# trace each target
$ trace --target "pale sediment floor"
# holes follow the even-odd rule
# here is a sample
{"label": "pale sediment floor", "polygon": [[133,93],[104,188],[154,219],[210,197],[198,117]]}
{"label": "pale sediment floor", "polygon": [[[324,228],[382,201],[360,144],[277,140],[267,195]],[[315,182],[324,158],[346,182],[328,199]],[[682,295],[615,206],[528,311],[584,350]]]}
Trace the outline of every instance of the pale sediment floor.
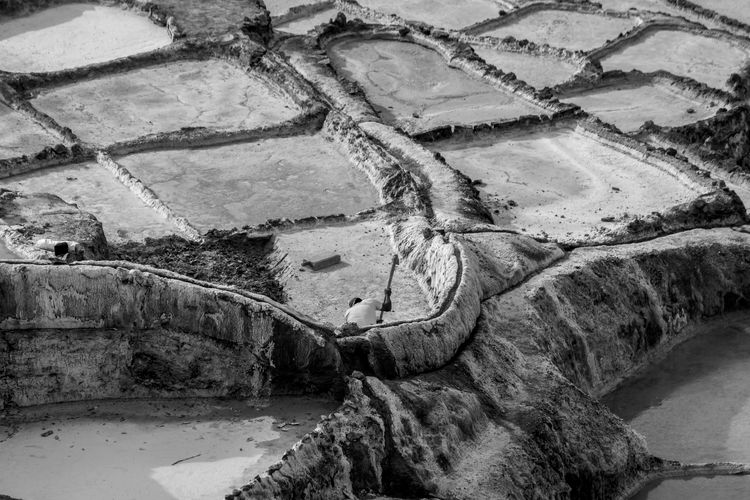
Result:
{"label": "pale sediment floor", "polygon": [[407,20],[418,20],[439,27],[454,29],[464,28],[481,21],[497,17],[503,8],[500,4],[491,0],[469,0],[458,2],[451,0],[362,0],[357,3],[363,6],[388,14],[395,14]]}
{"label": "pale sediment floor", "polygon": [[529,54],[496,50],[491,48],[473,45],[475,52],[487,62],[507,73],[515,73],[518,78],[538,89],[555,86],[568,80],[576,73],[577,68],[573,65],[550,56],[537,56]]}
{"label": "pale sediment floor", "polygon": [[750,479],[746,476],[715,476],[711,477],[701,477],[670,479],[663,480],[652,483],[630,499],[632,500],[693,500],[706,499],[729,500],[745,500],[750,497]]}
{"label": "pale sediment floor", "polygon": [[320,3],[325,0],[265,0],[264,3],[272,16],[278,16],[287,13],[292,7]]}
{"label": "pale sediment floor", "polygon": [[9,250],[5,244],[1,239],[0,242],[0,259],[18,259],[21,257],[16,254],[10,250]]}
{"label": "pale sediment floor", "polygon": [[300,218],[344,213],[353,214],[380,204],[379,197],[366,175],[355,167],[333,144],[319,135],[273,138],[255,142],[218,147],[141,153],[123,157],[116,160],[152,189],[161,200],[200,229],[222,228],[226,229],[259,224],[273,218]]}
{"label": "pale sediment floor", "polygon": [[745,23],[750,24],[750,0],[693,0],[694,2],[702,7],[713,10],[719,14],[732,18]]}
{"label": "pale sediment floor", "polygon": [[531,13],[499,28],[485,32],[482,34],[501,38],[512,36],[518,39],[527,39],[538,44],[546,44],[556,47],[562,47],[572,50],[580,50],[587,51],[604,45],[606,41],[615,39],[619,34],[631,30],[636,24],[635,19],[609,17],[584,13],[553,10],[545,10]]}
{"label": "pale sediment floor", "polygon": [[[656,456],[692,463],[731,461],[749,463],[750,459],[750,386],[747,382],[750,354],[750,330],[748,313],[736,313],[696,327],[700,334],[676,347],[662,360],[649,366],[602,400],[616,414],[628,422],[646,438],[650,452]],[[750,492],[750,481],[747,481],[747,492]]]}
{"label": "pale sediment floor", "polygon": [[679,76],[687,76],[717,89],[724,89],[729,76],[740,68],[744,62],[750,60],[750,51],[725,40],[707,37],[681,31],[667,31],[651,32],[615,52],[604,57],[601,61],[602,68],[606,71],[613,70],[629,71],[635,69],[645,72],[665,70]]}
{"label": "pale sediment floor", "polygon": [[0,70],[15,72],[30,72],[53,71],[102,62],[156,49],[171,44],[171,39],[166,29],[151,22],[145,15],[132,10],[91,4],[74,3],[51,8],[23,17],[9,20],[0,18]]}
{"label": "pale sediment floor", "polygon": [[275,27],[276,29],[288,32],[294,34],[305,34],[319,25],[327,23],[336,17],[338,10],[334,8],[332,9],[328,9],[315,13],[310,16],[276,26]]}
{"label": "pale sediment floor", "polygon": [[217,1],[195,0],[159,0],[157,5],[176,18],[180,26],[189,36],[196,35],[210,36],[214,35],[219,36],[229,31],[240,30],[244,17],[251,13],[250,3],[246,0],[225,0]]}
{"label": "pale sediment floor", "polygon": [[[381,222],[374,221],[347,225],[322,227],[278,234],[273,260],[284,258],[280,278],[288,298],[287,304],[295,309],[316,319],[337,326],[343,323],[349,300],[353,297],[383,299],[383,291],[387,284],[393,252],[390,242],[390,233]],[[394,275],[392,286],[393,311],[384,314],[384,321],[411,320],[426,316],[430,311],[429,304],[413,273],[404,266],[398,266]],[[342,263],[314,272],[301,266],[302,261],[321,254],[340,254]]]}
{"label": "pale sediment floor", "polygon": [[282,122],[299,114],[300,110],[290,99],[272,90],[262,81],[222,60],[180,62],[122,73],[54,89],[43,93],[32,101],[34,106],[69,127],[84,141],[101,144],[107,144],[148,134],[177,130],[184,126],[209,127],[220,130],[235,129],[249,129]]}
{"label": "pale sediment floor", "polygon": [[555,239],[584,239],[607,229],[608,225],[600,220],[604,217],[620,217],[624,215],[645,215],[695,198],[699,193],[681,183],[667,173],[589,138],[568,127],[534,132],[523,131],[493,136],[468,139],[458,138],[427,144],[430,149],[440,152],[450,164],[474,180],[481,180],[480,195],[490,210],[497,225],[523,231],[533,235],[548,235]]}
{"label": "pale sediment floor", "polygon": [[693,99],[664,85],[647,84],[642,86],[618,85],[601,88],[562,98],[563,102],[570,102],[578,105],[586,111],[597,116],[604,121],[613,124],[623,131],[628,132],[635,131],[645,122],[650,120],[659,125],[666,126],[681,126],[711,117],[716,113],[720,106],[709,102]]}
{"label": "pale sediment floor", "polygon": [[274,463],[304,434],[313,430],[322,415],[332,412],[338,404],[334,401],[300,397],[296,398],[273,398],[270,404],[252,401],[183,400],[95,401],[41,406],[23,410],[11,420],[0,420],[0,488],[4,494],[29,500],[52,498],[80,499],[89,498],[156,500],[204,500],[220,498],[247,483]]}
{"label": "pale sediment floor", "polygon": [[369,99],[384,120],[411,133],[428,130],[450,124],[471,124],[512,119],[522,115],[543,113],[541,109],[512,94],[504,92],[478,80],[473,79],[460,70],[448,67],[443,58],[436,52],[416,44],[384,40],[348,40],[334,45],[328,49],[332,62],[342,76],[359,83],[363,88]]}
{"label": "pale sediment floor", "polygon": [[48,146],[55,145],[61,141],[26,117],[0,102],[0,159],[19,157],[25,155],[32,155],[39,152]]}
{"label": "pale sediment floor", "polygon": [[44,169],[0,180],[0,187],[30,193],[35,192],[55,194],[67,202],[76,204],[79,209],[92,213],[102,224],[109,244],[130,240],[140,241],[148,237],[158,237],[177,232],[175,227],[166,219],[144,204],[109,172],[97,164],[92,162]]}

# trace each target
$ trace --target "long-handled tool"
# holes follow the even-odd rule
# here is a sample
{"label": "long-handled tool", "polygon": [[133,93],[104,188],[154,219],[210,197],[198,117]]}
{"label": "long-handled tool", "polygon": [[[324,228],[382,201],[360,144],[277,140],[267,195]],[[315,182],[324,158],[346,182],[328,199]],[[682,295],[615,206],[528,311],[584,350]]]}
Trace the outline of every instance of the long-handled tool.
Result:
{"label": "long-handled tool", "polygon": [[387,310],[390,311],[391,302],[390,299],[390,291],[392,280],[396,267],[399,263],[398,256],[394,254],[392,260],[390,272],[384,298],[383,305],[381,308],[379,319],[377,321],[378,325],[383,322],[383,315],[386,309],[386,304],[388,305]]}

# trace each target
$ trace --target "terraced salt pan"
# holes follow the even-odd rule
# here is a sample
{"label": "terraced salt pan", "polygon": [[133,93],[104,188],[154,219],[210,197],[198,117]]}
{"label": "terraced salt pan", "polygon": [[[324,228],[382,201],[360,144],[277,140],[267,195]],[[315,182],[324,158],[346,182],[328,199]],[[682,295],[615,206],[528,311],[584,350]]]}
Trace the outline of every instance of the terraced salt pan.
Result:
{"label": "terraced salt pan", "polygon": [[711,117],[715,114],[720,106],[709,102],[689,98],[683,94],[664,85],[651,84],[638,87],[623,85],[601,88],[560,99],[578,105],[588,112],[595,115],[604,121],[613,124],[623,131],[628,132],[635,131],[645,122],[650,120],[659,125],[666,126],[681,126]]}
{"label": "terraced salt pan", "polygon": [[723,25],[712,20],[697,15],[686,9],[680,9],[666,2],[666,0],[598,0],[604,10],[621,11],[627,11],[632,7],[640,11],[648,11],[667,14],[676,17],[683,17],[691,21],[699,23],[709,28],[716,29],[722,29]]}
{"label": "terraced salt pan", "polygon": [[33,100],[33,105],[72,129],[82,140],[104,145],[153,133],[177,130],[183,127],[209,127],[221,130],[249,129],[282,122],[295,116],[301,111],[289,98],[270,88],[261,80],[224,61],[210,60],[179,62],[118,74],[54,89],[43,93]]}
{"label": "terraced salt pan", "polygon": [[347,40],[329,47],[329,53],[332,63],[340,74],[359,83],[375,108],[386,121],[412,133],[429,130],[448,124],[471,124],[512,119],[522,115],[543,113],[541,109],[516,96],[494,88],[488,84],[472,78],[460,70],[448,67],[443,58],[436,52],[415,44],[397,41],[379,40]]}
{"label": "terraced salt pan", "polygon": [[90,498],[158,500],[204,500],[220,498],[247,483],[274,463],[306,433],[314,429],[321,415],[331,413],[338,406],[335,401],[307,398],[279,398],[271,401],[270,405],[246,401],[189,400],[90,402],[44,406],[26,409],[12,421],[0,421],[0,483],[3,494],[30,500],[53,498]]}
{"label": "terraced salt pan", "polygon": [[211,148],[154,152],[130,155],[116,160],[153,190],[162,201],[202,230],[239,227],[258,224],[274,218],[298,218],[346,213],[351,214],[379,205],[378,195],[365,174],[358,170],[328,141],[320,135],[267,139],[262,141]]}
{"label": "terraced salt pan", "polygon": [[32,155],[39,152],[48,146],[53,146],[61,141],[41,127],[14,110],[0,103],[0,159],[19,157],[25,155]]}
{"label": "terraced salt pan", "polygon": [[614,40],[619,34],[631,30],[636,24],[635,19],[610,17],[584,13],[554,10],[544,10],[530,13],[508,24],[481,34],[502,38],[512,36],[518,39],[526,39],[539,44],[546,44],[555,47],[587,51],[604,45],[607,40]]}
{"label": "terraced salt pan", "polygon": [[482,181],[479,190],[497,225],[523,231],[533,235],[546,235],[559,240],[579,240],[606,228],[600,218],[609,216],[620,217],[625,213],[645,215],[694,198],[699,194],[658,169],[608,147],[569,128],[562,128],[531,132],[517,132],[466,139],[458,138],[427,144],[430,149],[440,152],[451,165],[473,179]]}
{"label": "terraced salt pan", "polygon": [[665,70],[679,76],[687,76],[718,89],[726,88],[726,81],[730,74],[737,71],[745,61],[750,60],[750,50],[721,39],[706,37],[687,32],[666,30],[648,33],[634,42],[604,57],[600,62],[604,71],[617,70],[629,71],[635,69],[645,72],[653,72],[659,70]]}
{"label": "terraced salt pan", "polygon": [[[727,317],[714,320],[700,327],[699,335],[674,348],[664,359],[650,366],[602,400],[616,414],[624,419],[645,437],[651,453],[664,458],[676,459],[686,463],[715,462],[719,461],[750,462],[750,387],[747,382],[750,353],[750,330],[748,313],[738,313]],[[750,483],[745,491],[750,492]]]}
{"label": "terraced salt pan", "polygon": [[454,29],[464,28],[483,20],[495,18],[504,7],[500,4],[491,0],[471,0],[458,2],[450,0],[359,0],[358,3],[362,6],[388,14],[395,14],[403,19],[421,21],[439,27]]}
{"label": "terraced salt pan", "polygon": [[198,35],[209,36],[220,36],[229,31],[235,31],[239,30],[245,17],[253,14],[252,3],[245,0],[225,0],[217,1],[195,0],[159,0],[157,5],[175,17],[180,27],[185,31],[188,36]]}
{"label": "terraced salt pan", "polygon": [[108,242],[115,243],[130,240],[142,240],[146,237],[158,237],[177,232],[172,224],[152,209],[146,206],[110,173],[96,163],[84,163],[40,170],[0,180],[0,187],[25,192],[41,192],[55,194],[68,203],[75,203],[80,209],[92,213],[102,224]]}
{"label": "terraced salt pan", "polygon": [[536,56],[522,53],[503,51],[481,46],[473,45],[474,51],[488,63],[493,65],[507,73],[515,73],[518,78],[538,89],[555,86],[568,80],[577,72],[577,68],[573,65],[552,57],[544,56]]}
{"label": "terraced salt pan", "polygon": [[334,8],[321,11],[310,16],[276,26],[275,28],[287,32],[300,35],[305,34],[317,26],[328,22],[336,17],[338,10]]}
{"label": "terraced salt pan", "polygon": [[701,499],[746,500],[750,494],[750,479],[745,476],[715,476],[711,477],[698,477],[661,480],[651,484],[634,496],[630,500],[678,500]]}
{"label": "terraced salt pan", "polygon": [[47,9],[25,17],[10,19],[0,19],[0,70],[15,72],[38,72],[53,71],[103,62],[135,54],[151,51],[170,44],[171,39],[166,29],[155,25],[146,17],[131,10],[84,3],[73,3]]}
{"label": "terraced salt pan", "polygon": [[[387,284],[393,252],[390,242],[390,233],[381,222],[374,221],[338,226],[329,226],[278,234],[274,253],[276,260],[284,259],[279,278],[288,297],[287,304],[295,309],[316,319],[337,326],[343,323],[349,300],[353,297],[383,299],[383,290]],[[412,320],[426,316],[430,311],[426,298],[414,275],[403,266],[398,266],[394,276],[392,286],[393,311],[384,315],[384,321]],[[339,253],[342,263],[319,271],[312,271],[301,267],[302,260],[308,259],[313,255]]]}

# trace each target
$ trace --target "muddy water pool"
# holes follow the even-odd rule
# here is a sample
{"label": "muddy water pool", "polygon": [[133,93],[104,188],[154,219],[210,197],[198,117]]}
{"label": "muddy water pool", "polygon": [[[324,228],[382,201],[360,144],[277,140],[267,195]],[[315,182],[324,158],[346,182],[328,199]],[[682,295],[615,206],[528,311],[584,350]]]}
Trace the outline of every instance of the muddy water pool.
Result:
{"label": "muddy water pool", "polygon": [[26,409],[10,418],[0,419],[0,493],[29,500],[53,498],[76,499],[90,498],[156,500],[194,500],[217,499],[249,482],[275,462],[306,433],[314,429],[321,416],[331,412],[339,405],[335,401],[299,397],[274,399],[270,402],[201,400],[182,400],[102,401],[40,406]]}

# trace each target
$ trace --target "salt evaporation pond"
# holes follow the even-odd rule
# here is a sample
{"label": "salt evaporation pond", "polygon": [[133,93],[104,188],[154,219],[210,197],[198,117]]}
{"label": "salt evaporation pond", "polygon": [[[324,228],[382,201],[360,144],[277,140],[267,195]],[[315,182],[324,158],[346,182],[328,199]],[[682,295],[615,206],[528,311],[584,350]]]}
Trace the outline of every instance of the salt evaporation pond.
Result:
{"label": "salt evaporation pond", "polygon": [[112,500],[197,500],[218,499],[247,483],[274,463],[305,434],[314,428],[322,415],[332,412],[338,404],[334,401],[299,397],[274,399],[270,405],[257,402],[205,400],[158,400],[106,402],[102,401],[40,406],[22,410],[20,414],[0,420],[0,493],[29,500],[98,498]]}
{"label": "salt evaporation pond", "polygon": [[171,39],[166,29],[151,22],[145,14],[141,15],[131,10],[84,3],[72,3],[41,11],[25,17],[7,20],[0,18],[0,70],[19,72],[53,71],[97,63],[158,49],[171,43]]}

